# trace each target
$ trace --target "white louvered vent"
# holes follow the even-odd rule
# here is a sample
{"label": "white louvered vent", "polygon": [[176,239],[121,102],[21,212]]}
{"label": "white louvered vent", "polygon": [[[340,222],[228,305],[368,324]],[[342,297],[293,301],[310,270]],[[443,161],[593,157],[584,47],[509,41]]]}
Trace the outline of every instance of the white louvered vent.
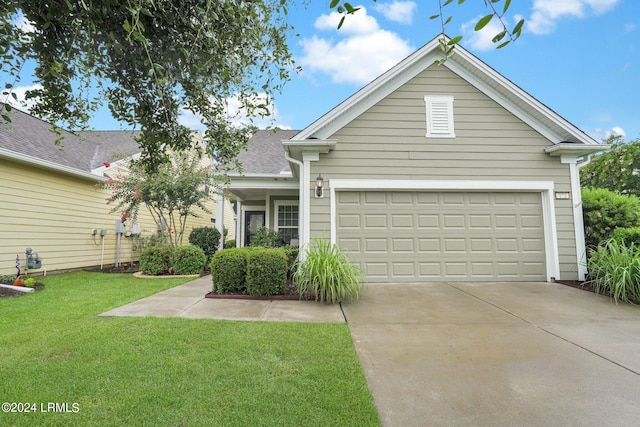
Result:
{"label": "white louvered vent", "polygon": [[437,137],[442,138],[455,138],[454,128],[453,105],[453,96],[425,96],[426,112],[426,138],[433,138]]}

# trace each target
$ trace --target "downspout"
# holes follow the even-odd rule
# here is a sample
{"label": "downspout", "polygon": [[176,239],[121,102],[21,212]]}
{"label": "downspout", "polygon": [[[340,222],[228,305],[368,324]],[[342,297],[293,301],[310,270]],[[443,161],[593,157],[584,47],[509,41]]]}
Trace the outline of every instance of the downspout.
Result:
{"label": "downspout", "polygon": [[[299,241],[301,245],[304,244],[307,231],[303,223],[303,219],[305,218],[305,207],[304,200],[305,202],[304,181],[304,164],[300,161],[289,156],[289,152],[285,151],[285,159],[299,166],[299,216],[298,220],[299,228]],[[300,254],[303,259],[304,257],[303,251]]]}
{"label": "downspout", "polygon": [[571,181],[576,183],[575,189],[572,184],[572,199],[576,228],[575,232],[576,244],[576,249],[578,253],[578,280],[582,281],[586,280],[586,276],[588,272],[586,264],[587,262],[586,253],[587,249],[585,245],[584,224],[582,205],[580,178],[580,169],[589,164],[592,158],[589,154],[586,160],[580,163],[575,160],[574,161],[561,159],[561,163],[568,163],[570,168]]}

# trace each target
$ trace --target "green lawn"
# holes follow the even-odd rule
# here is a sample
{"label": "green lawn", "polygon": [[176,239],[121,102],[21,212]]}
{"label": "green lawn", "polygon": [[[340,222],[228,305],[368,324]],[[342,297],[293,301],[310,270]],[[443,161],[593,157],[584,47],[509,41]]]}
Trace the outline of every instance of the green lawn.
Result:
{"label": "green lawn", "polygon": [[[96,317],[100,313],[184,282],[180,279],[139,280],[127,275],[77,272],[40,278],[46,289],[27,296],[0,300],[0,402],[36,403],[36,413],[0,413],[0,425],[70,425],[245,426],[358,426],[381,425],[345,324],[320,324],[202,320],[171,318],[112,318]],[[50,403],[68,404],[68,413],[47,412]]]}

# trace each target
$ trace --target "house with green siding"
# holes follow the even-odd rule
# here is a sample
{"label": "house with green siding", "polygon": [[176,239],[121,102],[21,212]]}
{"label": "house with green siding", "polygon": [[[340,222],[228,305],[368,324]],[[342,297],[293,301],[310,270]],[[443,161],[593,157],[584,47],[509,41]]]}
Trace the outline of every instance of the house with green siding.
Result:
{"label": "house with green siding", "polygon": [[227,190],[237,201],[237,245],[249,244],[253,233],[262,225],[281,232],[285,242],[304,246],[319,237],[337,244],[363,269],[368,283],[409,283],[443,281],[528,281],[585,280],[585,249],[578,165],[589,154],[607,149],[459,45],[443,65],[435,62],[443,57],[436,38],[300,131],[258,131],[240,156],[243,172],[231,174]]}

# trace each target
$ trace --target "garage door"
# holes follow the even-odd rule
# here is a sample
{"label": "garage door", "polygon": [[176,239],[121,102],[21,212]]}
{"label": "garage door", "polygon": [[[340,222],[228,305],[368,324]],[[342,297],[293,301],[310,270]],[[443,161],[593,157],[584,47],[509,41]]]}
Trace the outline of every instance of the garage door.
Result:
{"label": "garage door", "polygon": [[368,282],[379,283],[438,281],[545,281],[546,277],[544,234],[541,193],[471,192],[336,191],[336,233],[338,246],[347,251],[353,261],[360,264]]}

